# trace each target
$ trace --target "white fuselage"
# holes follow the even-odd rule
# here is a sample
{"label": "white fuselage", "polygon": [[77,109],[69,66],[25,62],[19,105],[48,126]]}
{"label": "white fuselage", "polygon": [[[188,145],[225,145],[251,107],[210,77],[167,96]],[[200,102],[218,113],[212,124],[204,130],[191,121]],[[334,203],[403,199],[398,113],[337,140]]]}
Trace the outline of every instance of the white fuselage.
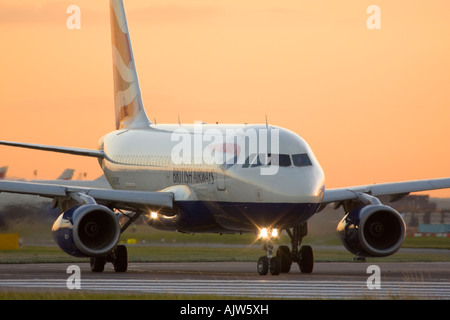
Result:
{"label": "white fuselage", "polygon": [[[147,129],[130,129],[114,131],[100,139],[99,147],[107,155],[100,163],[107,179],[114,189],[173,192],[177,203],[181,220],[170,217],[172,223],[154,226],[169,229],[207,231],[211,229],[218,231],[251,231],[251,223],[240,222],[235,219],[241,214],[250,221],[256,219],[259,223],[283,226],[299,222],[300,215],[307,219],[312,215],[322,200],[324,188],[324,173],[308,145],[302,138],[288,130],[273,126],[259,125],[210,125],[198,123],[194,125],[152,125]],[[264,162],[264,155],[259,159],[256,154],[279,154],[279,160],[272,157],[272,163]],[[289,218],[284,220],[285,205],[289,206]],[[206,230],[201,226],[207,219],[209,226]],[[172,221],[185,221],[180,225]],[[295,220],[295,209],[299,218]],[[261,211],[261,221],[257,218]],[[304,208],[309,208],[304,215]],[[302,209],[294,207],[299,204]],[[187,222],[182,219],[189,217]],[[213,220],[217,225],[212,226]]]}

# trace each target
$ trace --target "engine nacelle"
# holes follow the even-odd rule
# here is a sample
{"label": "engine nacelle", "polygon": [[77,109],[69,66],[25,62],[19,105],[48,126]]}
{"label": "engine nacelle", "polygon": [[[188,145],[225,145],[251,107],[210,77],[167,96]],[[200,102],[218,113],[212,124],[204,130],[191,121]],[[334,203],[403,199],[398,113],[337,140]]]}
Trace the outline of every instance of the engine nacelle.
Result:
{"label": "engine nacelle", "polygon": [[355,255],[369,257],[382,257],[394,254],[401,246],[404,240],[406,229],[404,221],[400,214],[395,210],[388,206],[378,204],[360,207],[348,213],[339,223],[337,229],[340,238],[344,246]]}
{"label": "engine nacelle", "polygon": [[79,257],[89,257],[104,256],[113,250],[119,240],[120,232],[120,227],[117,216],[108,208],[104,206],[96,204],[87,204],[73,207],[61,214],[54,223],[52,228],[53,238],[62,250],[71,255]]}

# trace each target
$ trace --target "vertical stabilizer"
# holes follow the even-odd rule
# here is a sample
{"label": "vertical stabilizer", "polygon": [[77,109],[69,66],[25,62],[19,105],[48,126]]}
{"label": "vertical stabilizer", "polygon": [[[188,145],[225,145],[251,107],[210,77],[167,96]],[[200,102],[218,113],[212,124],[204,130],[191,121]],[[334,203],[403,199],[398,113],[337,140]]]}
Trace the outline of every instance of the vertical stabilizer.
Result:
{"label": "vertical stabilizer", "polygon": [[8,166],[3,166],[5,167],[0,167],[0,179],[5,179],[7,171],[8,171]]}
{"label": "vertical stabilizer", "polygon": [[61,175],[56,179],[58,180],[72,180],[75,170],[73,169],[68,169],[70,168],[66,169],[65,169]]}
{"label": "vertical stabilizer", "polygon": [[150,124],[143,105],[131,44],[123,3],[121,0],[110,0],[111,43],[112,47],[115,107],[116,121],[116,129],[131,128],[142,128],[146,127]]}

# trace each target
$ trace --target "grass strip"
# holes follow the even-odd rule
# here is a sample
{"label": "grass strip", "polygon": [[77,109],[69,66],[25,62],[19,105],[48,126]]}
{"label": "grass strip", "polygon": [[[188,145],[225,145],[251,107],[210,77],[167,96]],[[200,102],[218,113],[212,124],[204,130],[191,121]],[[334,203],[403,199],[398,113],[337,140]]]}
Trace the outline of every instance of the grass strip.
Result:
{"label": "grass strip", "polygon": [[[226,247],[204,246],[200,244],[185,246],[167,244],[167,245],[144,246],[140,245],[128,245],[128,250],[130,263],[137,262],[213,262],[217,261],[240,262],[255,262],[264,252],[256,246],[248,247]],[[58,263],[73,262],[77,263],[90,261],[86,258],[78,258],[67,255],[55,246],[26,246],[16,250],[0,251],[0,263]],[[368,261],[391,262],[450,262],[450,255],[447,253],[399,252],[389,257],[381,258],[369,258]],[[320,262],[347,262],[352,261],[354,255],[341,248],[323,249],[318,248],[314,250],[315,261]]]}

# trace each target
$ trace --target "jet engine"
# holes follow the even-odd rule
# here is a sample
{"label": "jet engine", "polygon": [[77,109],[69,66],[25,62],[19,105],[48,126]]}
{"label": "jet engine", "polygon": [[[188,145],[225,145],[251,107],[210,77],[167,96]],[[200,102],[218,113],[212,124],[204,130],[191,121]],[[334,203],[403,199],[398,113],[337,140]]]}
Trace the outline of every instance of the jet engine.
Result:
{"label": "jet engine", "polygon": [[97,204],[86,204],[73,207],[62,213],[54,223],[52,229],[53,238],[62,250],[71,255],[79,257],[94,257],[105,256],[114,249],[119,239],[120,233],[120,227],[117,216],[107,207]]}
{"label": "jet engine", "polygon": [[347,250],[358,256],[371,257],[382,257],[394,254],[401,246],[404,240],[406,227],[403,219],[399,213],[391,207],[379,204],[363,206],[355,209],[348,213],[339,223],[337,229],[340,239]]}

